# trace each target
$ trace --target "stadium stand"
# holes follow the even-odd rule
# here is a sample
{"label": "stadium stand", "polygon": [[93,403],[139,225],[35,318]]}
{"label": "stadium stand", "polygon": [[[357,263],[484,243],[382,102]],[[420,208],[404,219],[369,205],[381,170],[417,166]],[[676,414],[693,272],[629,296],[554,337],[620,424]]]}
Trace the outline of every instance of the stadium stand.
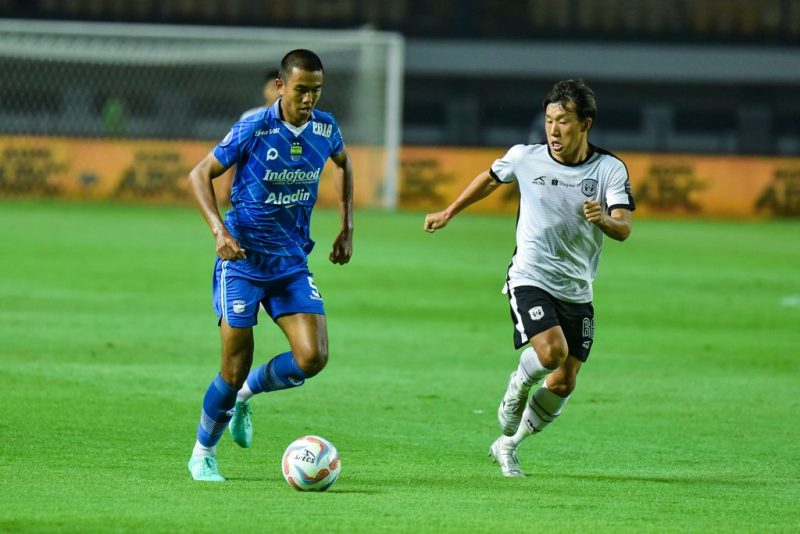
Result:
{"label": "stadium stand", "polygon": [[[556,78],[584,76],[602,97],[602,128],[595,131],[594,141],[623,150],[654,150],[709,153],[800,155],[800,104],[795,97],[800,81],[800,0],[562,0],[558,2],[507,0],[444,0],[438,3],[420,0],[299,0],[275,3],[264,0],[176,0],[171,2],[106,0],[0,0],[0,17],[11,18],[140,22],[300,28],[350,28],[363,27],[401,32],[407,39],[404,102],[403,143],[414,145],[495,146],[528,140],[540,97]],[[37,113],[64,107],[56,95],[41,87]],[[146,120],[149,104],[141,102],[141,114]],[[96,95],[91,102],[106,102]]]}

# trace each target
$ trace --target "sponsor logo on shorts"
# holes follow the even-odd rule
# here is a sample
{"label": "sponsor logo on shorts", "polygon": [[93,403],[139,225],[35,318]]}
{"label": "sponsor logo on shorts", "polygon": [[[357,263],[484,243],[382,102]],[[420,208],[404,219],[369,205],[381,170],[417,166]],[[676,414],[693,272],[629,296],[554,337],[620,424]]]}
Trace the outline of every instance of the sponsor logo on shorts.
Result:
{"label": "sponsor logo on shorts", "polygon": [[537,321],[543,318],[544,316],[544,312],[541,306],[535,306],[529,310],[529,314],[531,318],[533,321]]}
{"label": "sponsor logo on shorts", "polygon": [[233,312],[239,314],[244,313],[246,308],[246,304],[244,300],[234,300],[232,304],[232,308]]}
{"label": "sponsor logo on shorts", "polygon": [[591,347],[592,343],[592,341],[591,340],[587,340],[582,343],[582,347],[587,350]]}

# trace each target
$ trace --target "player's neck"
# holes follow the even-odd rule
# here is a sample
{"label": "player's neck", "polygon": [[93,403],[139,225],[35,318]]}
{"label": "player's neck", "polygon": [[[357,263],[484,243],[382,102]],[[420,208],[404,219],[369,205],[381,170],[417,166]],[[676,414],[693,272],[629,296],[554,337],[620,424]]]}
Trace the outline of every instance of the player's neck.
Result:
{"label": "player's neck", "polygon": [[298,117],[290,117],[286,112],[284,108],[284,102],[285,101],[281,100],[279,106],[279,119],[284,122],[298,128],[303,126],[305,124],[310,120],[310,114],[308,118]]}

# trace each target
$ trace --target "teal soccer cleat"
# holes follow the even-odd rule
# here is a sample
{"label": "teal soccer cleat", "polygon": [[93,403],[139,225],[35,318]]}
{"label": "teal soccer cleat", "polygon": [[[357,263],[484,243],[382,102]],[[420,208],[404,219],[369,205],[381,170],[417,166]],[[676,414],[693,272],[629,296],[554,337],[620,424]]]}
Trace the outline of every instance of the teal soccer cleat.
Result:
{"label": "teal soccer cleat", "polygon": [[248,402],[244,402],[236,401],[234,408],[234,412],[229,424],[231,435],[235,443],[244,448],[248,448],[252,445],[253,433],[253,429],[251,421],[252,410]]}
{"label": "teal soccer cleat", "polygon": [[215,456],[191,457],[188,463],[188,468],[194,480],[212,482],[223,482],[226,480],[219,473]]}

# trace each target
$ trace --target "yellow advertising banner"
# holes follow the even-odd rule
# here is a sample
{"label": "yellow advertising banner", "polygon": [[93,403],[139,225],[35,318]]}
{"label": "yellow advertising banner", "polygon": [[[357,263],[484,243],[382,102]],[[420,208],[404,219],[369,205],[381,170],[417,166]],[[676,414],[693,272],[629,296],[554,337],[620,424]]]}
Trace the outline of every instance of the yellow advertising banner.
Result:
{"label": "yellow advertising banner", "polygon": [[[637,209],[637,217],[739,218],[800,217],[800,158],[792,158],[626,153],[617,153],[628,168]],[[505,149],[403,147],[401,159],[400,208],[420,210],[442,209],[455,199],[478,173],[489,168],[493,161],[504,154]],[[497,213],[515,213],[518,205],[518,192],[516,186],[510,185],[469,208],[470,212]]]}
{"label": "yellow advertising banner", "polygon": [[[214,146],[215,142],[84,139],[16,136],[12,137],[0,137],[0,197],[55,197],[92,200],[114,199],[169,203],[187,203],[192,201],[187,178],[189,172]],[[384,163],[383,148],[355,147],[349,149],[354,166],[358,171],[354,199],[357,206],[379,205],[381,200]],[[322,205],[335,206],[337,197],[334,181],[330,178],[333,166],[329,161],[321,177],[319,201]],[[214,180],[215,192],[220,203],[228,202],[233,170]]]}
{"label": "yellow advertising banner", "polygon": [[[213,148],[215,142],[85,139],[9,136],[0,138],[0,197],[57,197],[93,200],[111,199],[169,203],[191,203],[187,177],[191,168]],[[652,217],[733,218],[800,217],[800,158],[618,153],[629,169],[638,216]],[[398,208],[425,211],[442,209],[456,198],[471,180],[505,152],[503,148],[404,147],[401,151],[398,190]],[[348,147],[356,171],[355,202],[358,207],[376,207],[382,205],[384,156],[382,147]],[[515,213],[518,205],[517,186],[510,185],[471,207],[469,211],[479,213]],[[319,201],[322,206],[335,206],[337,197],[330,162],[321,178]],[[220,202],[227,202],[232,171],[214,181]]]}

